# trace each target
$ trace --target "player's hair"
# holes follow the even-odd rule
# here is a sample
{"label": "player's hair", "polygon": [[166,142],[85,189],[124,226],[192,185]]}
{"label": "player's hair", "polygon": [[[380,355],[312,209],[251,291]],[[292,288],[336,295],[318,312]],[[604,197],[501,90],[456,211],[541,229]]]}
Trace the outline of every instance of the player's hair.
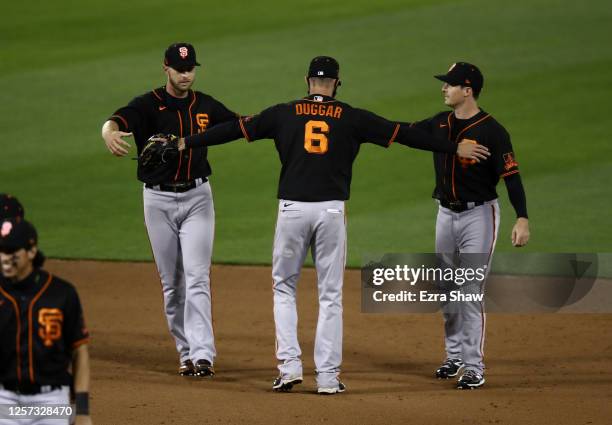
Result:
{"label": "player's hair", "polygon": [[476,99],[477,100],[480,94],[481,89],[477,90],[472,87],[468,86],[461,86],[464,87],[470,87],[472,90],[474,99]]}

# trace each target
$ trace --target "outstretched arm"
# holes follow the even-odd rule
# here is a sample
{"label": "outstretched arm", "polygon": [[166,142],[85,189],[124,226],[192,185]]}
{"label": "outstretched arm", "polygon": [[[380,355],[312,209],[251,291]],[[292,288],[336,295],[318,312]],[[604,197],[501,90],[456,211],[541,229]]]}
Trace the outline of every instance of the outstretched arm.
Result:
{"label": "outstretched arm", "polygon": [[107,120],[102,127],[102,137],[108,150],[114,155],[119,157],[127,155],[131,145],[122,138],[132,136],[132,133],[120,131],[117,123],[112,120]]}
{"label": "outstretched arm", "polygon": [[189,136],[185,138],[179,138],[178,145],[179,150],[182,150],[186,148],[194,148],[217,145],[227,143],[242,138],[243,136],[241,129],[239,120],[234,120],[217,125],[200,134]]}
{"label": "outstretched arm", "polygon": [[528,243],[530,235],[525,192],[519,173],[514,173],[516,174],[508,175],[504,180],[510,201],[517,214],[517,220],[512,230],[511,239],[513,246],[518,247],[522,247]]}
{"label": "outstretched arm", "polygon": [[487,158],[490,154],[488,150],[485,146],[468,142],[462,142],[458,144],[452,141],[437,138],[425,131],[417,127],[404,124],[401,124],[396,141],[401,144],[410,147],[423,150],[447,153],[456,153],[458,156],[470,159],[474,159],[478,162]]}

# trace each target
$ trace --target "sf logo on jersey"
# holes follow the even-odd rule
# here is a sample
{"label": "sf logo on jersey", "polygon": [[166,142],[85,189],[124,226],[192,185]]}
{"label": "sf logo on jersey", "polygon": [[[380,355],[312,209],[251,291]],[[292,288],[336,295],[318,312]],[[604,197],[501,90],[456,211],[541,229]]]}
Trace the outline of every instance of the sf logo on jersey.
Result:
{"label": "sf logo on jersey", "polygon": [[52,346],[53,342],[61,338],[62,334],[62,330],[63,314],[61,310],[56,308],[43,308],[39,310],[38,318],[39,328],[38,334],[43,341],[46,347]]}
{"label": "sf logo on jersey", "polygon": [[198,113],[196,116],[196,122],[199,128],[197,133],[201,133],[205,131],[209,123],[209,118],[208,114],[202,113]]}
{"label": "sf logo on jersey", "polygon": [[[476,163],[476,159],[470,159],[458,156],[458,160],[461,165],[464,169]],[[478,144],[477,141],[469,139],[463,139],[462,142],[466,142],[474,144]]]}

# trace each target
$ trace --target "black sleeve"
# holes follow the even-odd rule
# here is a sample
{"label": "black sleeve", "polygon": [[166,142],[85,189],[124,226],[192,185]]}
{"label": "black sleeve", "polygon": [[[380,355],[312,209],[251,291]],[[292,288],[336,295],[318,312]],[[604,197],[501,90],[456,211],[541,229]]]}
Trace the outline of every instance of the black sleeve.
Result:
{"label": "black sleeve", "polygon": [[426,132],[431,133],[432,123],[432,118],[429,118],[424,120],[407,123],[402,123],[400,124],[405,124],[411,127],[415,127],[421,130]]}
{"label": "black sleeve", "polygon": [[491,144],[492,146],[492,153],[491,157],[493,161],[497,175],[504,178],[510,175],[519,173],[518,164],[515,157],[509,134],[502,127],[499,132],[495,137]]}
{"label": "black sleeve", "polygon": [[107,118],[117,123],[121,131],[130,132],[140,132],[146,124],[146,102],[144,96],[140,96],[131,100],[128,105],[118,109],[111,117]]}
{"label": "black sleeve", "polygon": [[369,111],[357,108],[353,110],[355,114],[353,118],[354,138],[360,143],[372,143],[384,147],[388,147],[396,138],[400,128],[400,124],[396,122],[392,122]]}
{"label": "black sleeve", "polygon": [[249,142],[264,139],[274,139],[276,134],[277,123],[280,117],[282,105],[276,105],[266,109],[259,114],[253,116],[243,117],[239,118],[239,124],[244,138]]}
{"label": "black sleeve", "polygon": [[254,116],[247,116],[215,126],[200,134],[190,136],[185,138],[185,144],[186,148],[194,148],[204,146],[210,146],[227,143],[244,137],[249,142],[261,139],[268,139],[274,138],[276,118],[278,114],[278,105],[269,108]]}
{"label": "black sleeve", "polygon": [[528,218],[527,212],[526,197],[524,189],[520,175],[517,173],[510,175],[504,179],[510,201],[516,213],[517,217],[521,217]]}
{"label": "black sleeve", "polygon": [[436,138],[424,130],[415,125],[416,126],[404,125],[401,126],[397,139],[397,142],[403,145],[414,148],[424,150],[436,152],[453,153],[457,152],[457,144],[453,141]]}
{"label": "black sleeve", "polygon": [[64,332],[64,341],[67,347],[74,348],[88,341],[89,337],[89,333],[85,325],[82,307],[77,292],[72,286],[68,286],[69,292],[67,295],[65,313],[65,319],[63,324]]}
{"label": "black sleeve", "polygon": [[240,126],[239,120],[231,120],[233,121],[228,121],[210,128],[205,132],[185,137],[185,148],[197,148],[205,146],[212,146],[227,143],[242,138],[243,136]]}

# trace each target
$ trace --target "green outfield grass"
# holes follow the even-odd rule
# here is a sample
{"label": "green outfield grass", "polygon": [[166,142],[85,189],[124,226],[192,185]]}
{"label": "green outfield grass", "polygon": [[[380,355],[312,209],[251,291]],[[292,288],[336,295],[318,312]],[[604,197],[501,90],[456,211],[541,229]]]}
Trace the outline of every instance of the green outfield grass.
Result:
{"label": "green outfield grass", "polygon": [[[116,109],[136,95],[163,84],[160,59],[167,44],[187,40],[196,46],[203,68],[194,87],[211,94],[239,113],[254,113],[271,104],[299,97],[306,93],[303,78],[309,60],[315,55],[328,54],[339,58],[343,82],[338,98],[393,119],[409,121],[426,117],[442,109],[439,83],[431,75],[446,71],[450,63],[461,59],[479,64],[487,79],[480,104],[510,130],[527,192],[532,236],[527,252],[612,252],[611,209],[612,152],[608,110],[612,63],[612,9],[606,1],[569,2],[537,0],[497,1],[305,1],[294,3],[276,0],[218,3],[195,1],[109,1],[85,3],[60,0],[6,3],[3,7],[0,59],[0,132],[2,136],[0,191],[13,193],[25,204],[27,215],[40,229],[42,249],[52,257],[136,260],[151,259],[142,216],[141,185],[135,180],[135,161],[111,157],[100,138],[100,125]],[[355,164],[351,199],[348,205],[349,233],[349,265],[357,266],[363,252],[432,252],[436,206],[430,198],[433,176],[431,155],[396,145],[387,150],[365,145]],[[231,263],[270,263],[279,165],[272,141],[248,145],[242,141],[210,149],[217,220],[214,261]],[[501,183],[502,222],[497,250],[512,251],[509,240],[514,214]]]}

